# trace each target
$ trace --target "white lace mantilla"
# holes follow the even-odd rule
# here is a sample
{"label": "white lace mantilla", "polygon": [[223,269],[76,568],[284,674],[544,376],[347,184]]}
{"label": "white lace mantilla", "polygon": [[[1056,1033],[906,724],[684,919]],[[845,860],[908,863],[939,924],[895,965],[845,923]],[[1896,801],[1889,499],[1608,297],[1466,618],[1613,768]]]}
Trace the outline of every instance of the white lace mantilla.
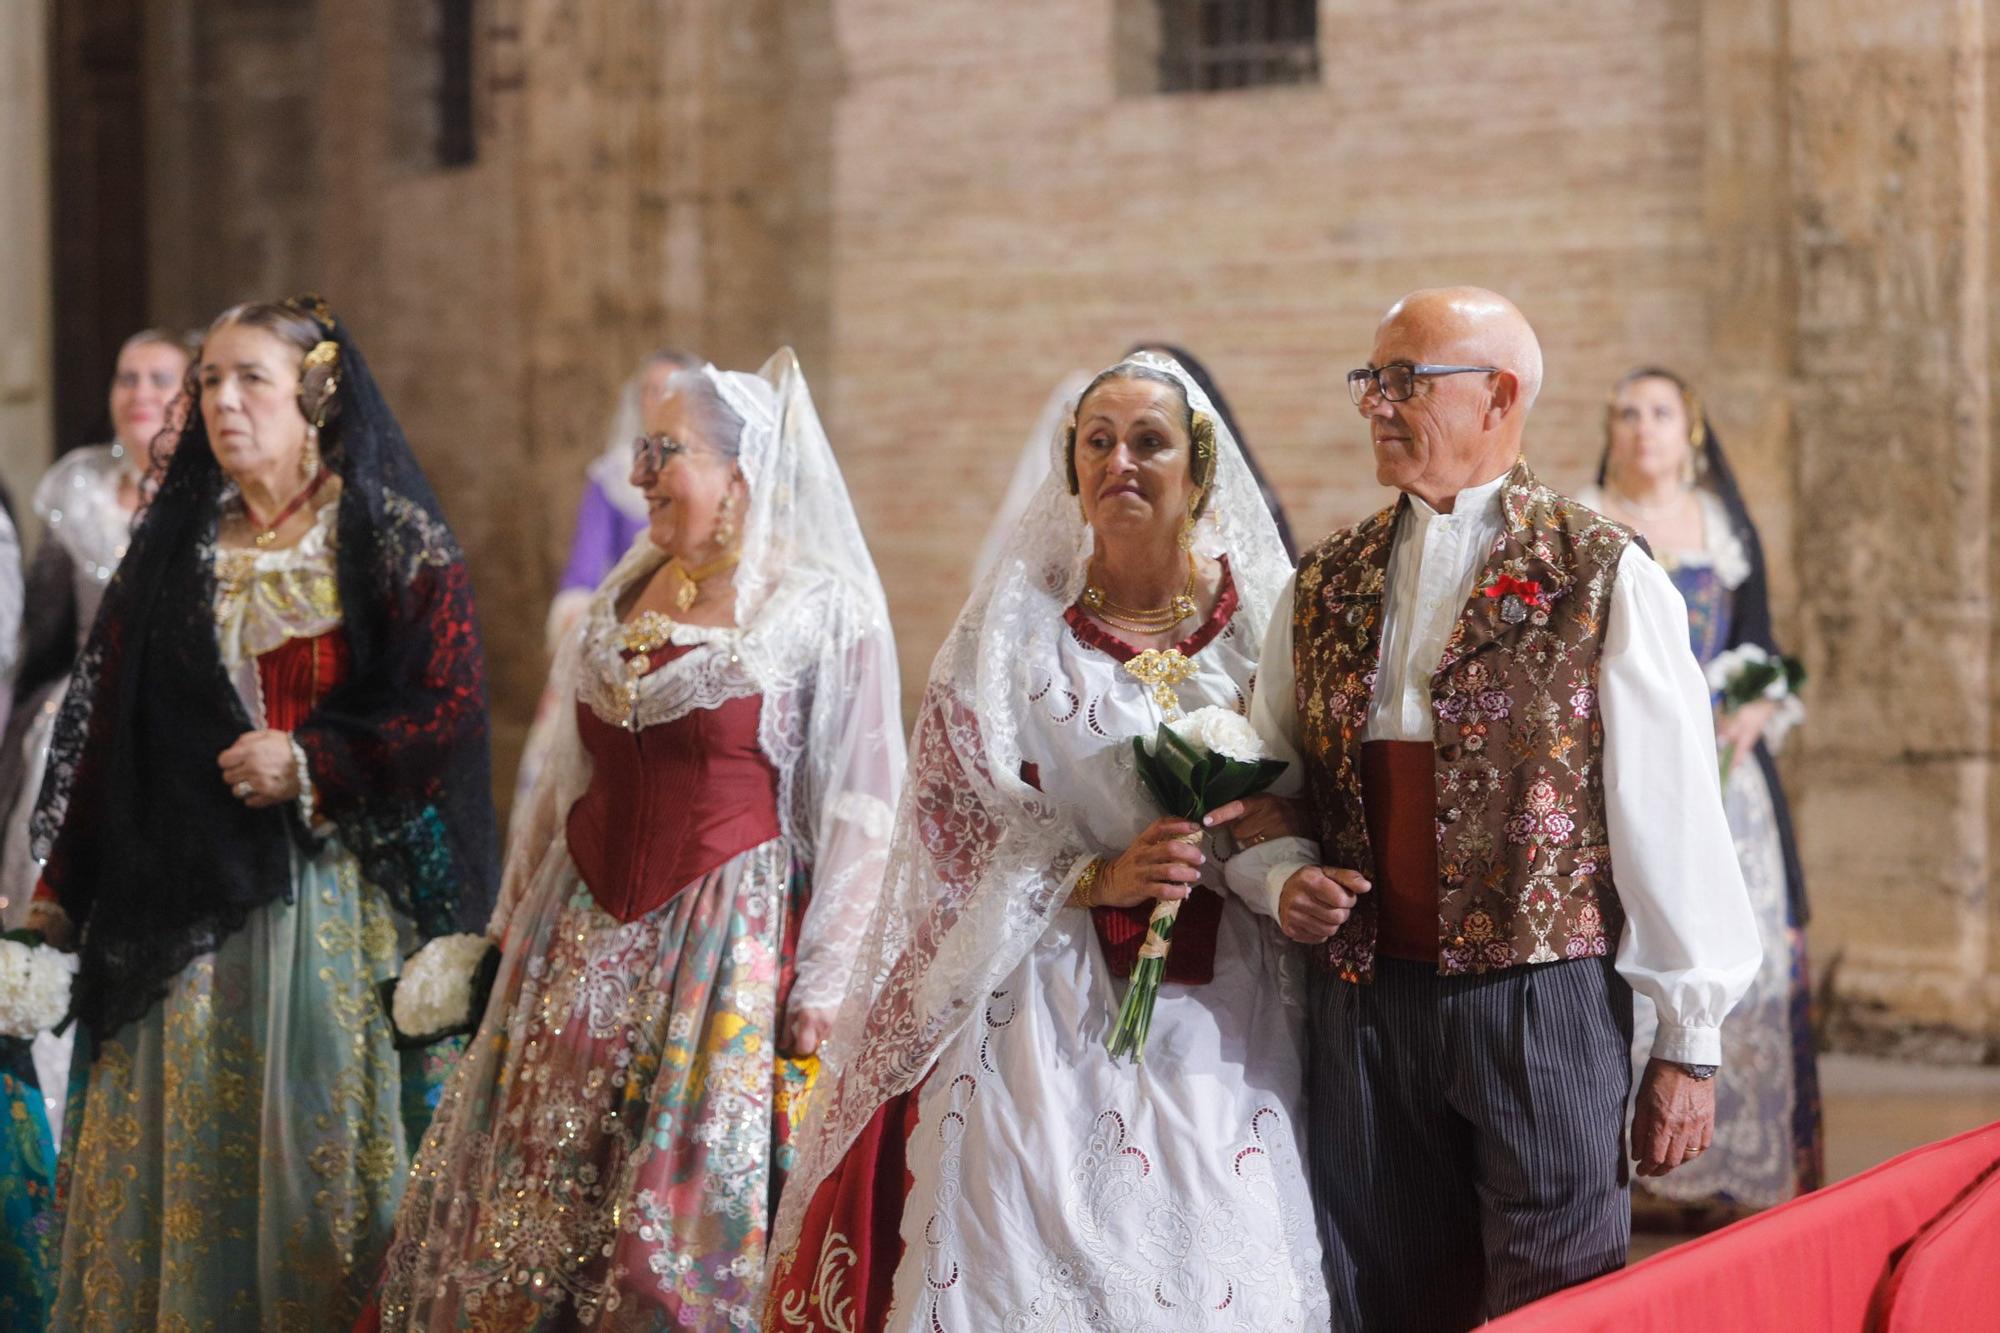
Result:
{"label": "white lace mantilla", "polygon": [[[777,773],[780,824],[792,856],[811,867],[811,899],[800,928],[792,1006],[831,1009],[845,992],[886,859],[891,813],[902,778],[903,748],[895,651],[884,602],[864,552],[834,566],[794,556],[830,544],[792,531],[799,519],[786,504],[757,503],[758,476],[780,485],[787,455],[826,453],[801,385],[783,397],[782,420],[748,415],[744,461],[753,496],[744,550],[757,553],[756,596],[743,592],[745,569],[739,564],[738,627],[673,626],[668,643],[684,649],[634,681],[620,647],[618,604],[666,561],[643,534],[595,593],[580,623],[559,648],[553,684],[560,698],[578,700],[611,726],[656,727],[742,697],[760,697],[759,745]],[[591,763],[581,744],[573,709],[565,708],[533,796],[515,816],[499,905],[488,933],[500,936],[542,857],[559,842],[562,820],[590,781]],[[810,518],[822,528],[844,521],[839,513]],[[817,471],[806,469],[821,493],[829,488]],[[783,529],[773,536],[759,531],[768,522]],[[727,381],[755,379],[722,372]]]}
{"label": "white lace mantilla", "polygon": [[[792,1261],[806,1204],[878,1107],[917,1084],[990,995],[1045,935],[1095,840],[1081,812],[1026,782],[1022,764],[1033,759],[1036,710],[1051,709],[1086,736],[1092,724],[1089,693],[1061,680],[1063,612],[1080,594],[1094,539],[1066,485],[1064,419],[1048,440],[1050,468],[1015,529],[961,612],[934,664],[912,738],[911,768],[873,923],[858,936],[862,957],[834,1030],[796,1170],[781,1199],[773,1250],[782,1264]],[[1193,543],[1202,557],[1228,556],[1241,600],[1236,633],[1260,644],[1275,598],[1291,571],[1263,498],[1230,431],[1198,385],[1176,364],[1141,354],[1140,363],[1179,382],[1193,411],[1215,425],[1216,468]],[[820,1256],[795,1256],[809,1270]],[[1043,783],[1063,783],[1045,768]]]}

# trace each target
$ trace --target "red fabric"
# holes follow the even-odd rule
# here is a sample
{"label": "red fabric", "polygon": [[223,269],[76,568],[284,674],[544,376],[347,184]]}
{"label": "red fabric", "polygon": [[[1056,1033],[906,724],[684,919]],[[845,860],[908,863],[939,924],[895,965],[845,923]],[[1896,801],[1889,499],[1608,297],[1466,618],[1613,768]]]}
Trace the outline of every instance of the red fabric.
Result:
{"label": "red fabric", "polygon": [[[1769,1330],[1859,1330],[1897,1249],[1964,1194],[1967,1186],[2000,1162],[2000,1121],[1989,1126],[1912,1151],[1864,1173],[1690,1242],[1620,1272],[1545,1299],[1485,1326],[1492,1333],[1763,1333]],[[1968,1327],[1948,1322],[1931,1328]]]}
{"label": "red fabric", "polygon": [[2000,1324],[2000,1161],[1920,1231],[1905,1248],[1878,1292],[1867,1325],[1868,1333],[1932,1333],[1936,1330],[1975,1328]]}
{"label": "red fabric", "polygon": [[1361,758],[1363,800],[1373,862],[1372,892],[1378,901],[1377,953],[1395,959],[1436,964],[1439,947],[1437,797],[1436,746],[1426,741],[1370,741],[1363,744]]}
{"label": "red fabric", "polygon": [[[1229,622],[1240,602],[1227,557],[1220,557],[1221,574],[1216,603],[1209,615],[1193,633],[1174,645],[1174,650],[1191,658],[1216,637]],[[1065,610],[1065,620],[1079,641],[1106,653],[1122,664],[1137,656],[1139,651],[1088,617],[1079,605],[1073,604]]]}
{"label": "red fabric", "polygon": [[351,656],[344,631],[338,628],[311,638],[291,638],[256,658],[267,727],[288,732],[297,729],[335,686],[345,681],[351,673]]}
{"label": "red fabric", "polygon": [[[805,1215],[793,1264],[778,1271],[767,1300],[765,1327],[839,1327],[856,1331],[883,1329],[892,1298],[894,1275],[902,1256],[901,1221],[913,1179],[907,1167],[907,1145],[918,1124],[921,1085],[880,1106],[832,1173],[819,1184]],[[823,1319],[817,1306],[823,1295],[831,1308]]]}
{"label": "red fabric", "polygon": [[605,723],[583,702],[576,705],[582,742],[594,762],[590,785],[569,811],[566,823],[570,851],[579,873],[599,906],[624,923],[644,916],[729,859],[779,835],[776,771],[757,743],[762,698],[749,695],[635,732]]}
{"label": "red fabric", "polygon": [[[1213,978],[1216,935],[1225,902],[1220,895],[1200,885],[1184,902],[1176,919],[1162,976],[1165,982],[1188,985],[1206,984]],[[1118,978],[1130,978],[1155,905],[1152,901],[1127,907],[1100,906],[1091,908],[1092,921],[1108,967]]]}

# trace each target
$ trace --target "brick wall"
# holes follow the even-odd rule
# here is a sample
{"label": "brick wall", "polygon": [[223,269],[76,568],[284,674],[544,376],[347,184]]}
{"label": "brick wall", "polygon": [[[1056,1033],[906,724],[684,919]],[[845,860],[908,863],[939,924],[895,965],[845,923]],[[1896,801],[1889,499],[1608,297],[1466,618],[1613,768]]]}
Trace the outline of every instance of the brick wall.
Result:
{"label": "brick wall", "polygon": [[664,340],[749,368],[782,341],[799,348],[884,572],[911,702],[965,588],[973,551],[1046,393],[1070,369],[1102,367],[1139,336],[1185,343],[1209,362],[1307,540],[1380,503],[1342,373],[1365,359],[1383,306],[1411,286],[1470,281],[1509,293],[1539,328],[1549,366],[1530,456],[1558,487],[1580,485],[1594,463],[1608,384],[1640,361],[1675,365],[1700,382],[1766,536],[1781,634],[1812,657],[1815,719],[1787,754],[1824,961],[1838,956],[1844,1030],[1856,1042],[1927,1032],[1961,1055],[1989,1049],[2000,1026],[1996,747],[1990,284],[1995,0],[1808,6],[1753,0],[1321,0],[1321,82],[1309,87],[1175,97],[1144,93],[1142,0],[493,0],[479,8],[479,163],[450,173],[413,166],[400,125],[392,0],[329,0],[283,33],[223,0],[151,0],[159,161],[148,199],[161,317],[191,320],[249,292],[319,285],[349,313],[466,539],[493,654],[503,776],[540,684],[539,628],[581,482],[619,383],[641,351]]}

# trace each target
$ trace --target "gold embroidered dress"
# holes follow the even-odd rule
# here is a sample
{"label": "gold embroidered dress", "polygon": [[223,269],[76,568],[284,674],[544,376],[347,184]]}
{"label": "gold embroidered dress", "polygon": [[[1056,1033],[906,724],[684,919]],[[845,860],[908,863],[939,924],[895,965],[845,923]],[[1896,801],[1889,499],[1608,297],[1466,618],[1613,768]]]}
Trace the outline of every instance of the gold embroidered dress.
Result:
{"label": "gold embroidered dress", "polygon": [[[255,910],[246,925],[176,975],[165,999],[105,1042],[92,1073],[76,1152],[55,1329],[346,1329],[379,1265],[409,1159],[398,1105],[406,1081],[375,986],[396,970],[407,926],[335,836],[313,854],[293,850],[291,896]],[[347,657],[335,568],[335,503],[327,502],[305,539],[284,551],[214,550],[217,627],[224,665],[255,725],[289,728],[345,675]]]}

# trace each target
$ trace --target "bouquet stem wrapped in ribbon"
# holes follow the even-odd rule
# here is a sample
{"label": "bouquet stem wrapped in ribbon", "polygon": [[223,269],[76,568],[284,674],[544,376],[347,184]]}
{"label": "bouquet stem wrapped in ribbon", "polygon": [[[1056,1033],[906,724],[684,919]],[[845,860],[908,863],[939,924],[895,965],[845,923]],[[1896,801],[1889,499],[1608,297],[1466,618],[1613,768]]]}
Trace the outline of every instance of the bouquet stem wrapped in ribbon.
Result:
{"label": "bouquet stem wrapped in ribbon", "polygon": [[[1257,733],[1243,717],[1223,707],[1206,707],[1160,725],[1153,738],[1135,737],[1133,741],[1137,772],[1162,814],[1195,822],[1222,805],[1263,791],[1287,768],[1286,762],[1268,756]],[[1161,900],[1153,910],[1108,1046],[1112,1056],[1141,1062],[1181,900]],[[1182,839],[1198,843],[1204,835],[1198,831]]]}

